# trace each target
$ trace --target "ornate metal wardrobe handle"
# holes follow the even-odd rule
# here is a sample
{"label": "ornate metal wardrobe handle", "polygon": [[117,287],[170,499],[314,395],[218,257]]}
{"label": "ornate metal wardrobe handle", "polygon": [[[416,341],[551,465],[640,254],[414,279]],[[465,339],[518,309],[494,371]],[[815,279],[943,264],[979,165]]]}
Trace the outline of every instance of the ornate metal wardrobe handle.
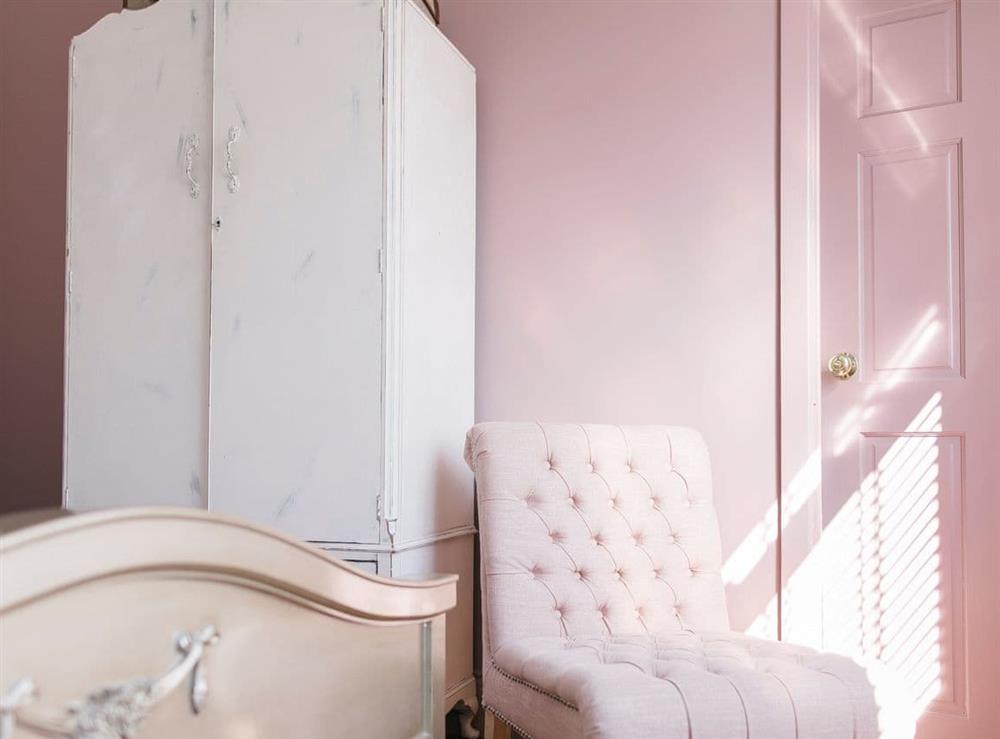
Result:
{"label": "ornate metal wardrobe handle", "polygon": [[198,134],[191,134],[186,138],[185,143],[184,159],[185,163],[185,174],[190,186],[190,196],[195,199],[199,197],[201,186],[193,175],[194,161],[200,145],[200,139]]}
{"label": "ornate metal wardrobe handle", "polygon": [[240,128],[233,126],[228,130],[228,140],[226,146],[225,163],[225,167],[228,179],[228,186],[229,192],[234,194],[239,191],[240,183],[238,174],[233,167],[233,149],[234,145],[239,139],[241,132]]}
{"label": "ornate metal wardrobe handle", "polygon": [[182,632],[176,639],[176,647],[183,657],[159,679],[139,678],[127,682],[101,687],[67,706],[62,717],[42,718],[24,710],[35,694],[35,684],[31,678],[24,678],[16,682],[0,699],[0,739],[12,739],[15,724],[21,725],[40,735],[60,739],[129,739],[135,736],[142,722],[155,705],[191,675],[190,702],[193,713],[199,713],[207,698],[208,688],[202,658],[205,647],[215,643],[219,637],[215,627],[209,625],[194,633]]}

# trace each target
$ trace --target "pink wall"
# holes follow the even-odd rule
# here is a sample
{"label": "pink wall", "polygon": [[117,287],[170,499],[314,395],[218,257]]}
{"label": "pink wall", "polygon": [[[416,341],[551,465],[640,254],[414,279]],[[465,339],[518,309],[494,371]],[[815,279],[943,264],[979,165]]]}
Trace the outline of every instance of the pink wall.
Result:
{"label": "pink wall", "polygon": [[65,228],[65,185],[68,52],[71,37],[92,25],[98,18],[121,7],[121,0],[0,0],[0,512],[61,503],[61,464],[63,308]]}
{"label": "pink wall", "polygon": [[[687,424],[703,430],[712,451],[725,550],[728,555],[749,535],[760,536],[762,518],[776,496],[775,294],[776,10],[771,0],[730,2],[520,2],[508,0],[443,0],[443,29],[478,69],[478,202],[477,417],[481,420],[528,419]],[[775,592],[775,552],[769,551],[741,584],[729,587],[734,626],[745,627],[756,619]]]}

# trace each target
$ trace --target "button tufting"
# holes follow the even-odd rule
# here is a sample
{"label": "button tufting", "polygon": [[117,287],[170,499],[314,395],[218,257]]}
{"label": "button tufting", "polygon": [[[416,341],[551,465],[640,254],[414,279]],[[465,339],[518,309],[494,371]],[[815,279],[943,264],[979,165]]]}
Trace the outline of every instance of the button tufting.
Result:
{"label": "button tufting", "polygon": [[[519,643],[520,632],[500,619],[492,620],[499,649],[494,658],[520,679],[527,657],[554,695],[561,695],[563,667],[634,664],[650,676],[685,680],[697,670],[706,678],[751,666],[755,658],[767,663],[770,653],[748,656],[738,637],[700,642],[693,629],[713,624],[709,607],[721,598],[720,564],[711,533],[715,515],[710,489],[701,490],[703,455],[701,441],[689,433],[665,440],[665,430],[624,429],[592,434],[543,425],[540,433],[518,433],[508,437],[501,427],[479,436],[472,454],[504,458],[501,465],[479,465],[478,482],[484,499],[508,501],[487,510],[481,525],[490,532],[524,529],[522,559],[503,549],[484,553],[484,570],[500,574],[519,573],[516,577],[501,579],[512,603],[524,602],[529,609],[552,610],[559,623],[543,621],[537,635],[547,641]],[[520,486],[505,471],[522,455],[540,454],[544,469],[532,472],[529,465]],[[541,663],[549,643],[562,663]],[[741,710],[733,719],[734,733],[745,728]],[[691,598],[691,607],[677,602],[677,594]],[[527,508],[522,513],[509,503],[521,501]],[[671,453],[682,467],[673,467]],[[538,474],[550,470],[554,478]],[[543,546],[547,537],[554,549]],[[642,462],[631,459],[633,450]]]}

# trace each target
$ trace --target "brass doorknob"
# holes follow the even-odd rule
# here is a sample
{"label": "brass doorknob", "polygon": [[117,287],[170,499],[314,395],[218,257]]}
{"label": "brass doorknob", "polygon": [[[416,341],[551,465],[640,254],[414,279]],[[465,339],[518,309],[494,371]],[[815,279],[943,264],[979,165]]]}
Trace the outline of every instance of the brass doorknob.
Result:
{"label": "brass doorknob", "polygon": [[844,352],[840,352],[831,357],[828,363],[828,369],[834,376],[842,380],[847,380],[854,376],[858,369],[858,361],[854,354]]}

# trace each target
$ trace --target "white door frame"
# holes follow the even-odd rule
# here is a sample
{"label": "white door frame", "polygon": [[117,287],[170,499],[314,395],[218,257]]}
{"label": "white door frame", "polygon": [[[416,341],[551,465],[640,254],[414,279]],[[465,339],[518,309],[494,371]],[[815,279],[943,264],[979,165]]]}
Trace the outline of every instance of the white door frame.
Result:
{"label": "white door frame", "polygon": [[820,647],[822,639],[822,602],[819,543],[823,528],[821,474],[821,397],[819,233],[819,97],[820,93],[819,52],[820,0],[779,0],[779,161],[779,245],[779,460],[780,480],[778,514],[779,610],[779,638]]}

